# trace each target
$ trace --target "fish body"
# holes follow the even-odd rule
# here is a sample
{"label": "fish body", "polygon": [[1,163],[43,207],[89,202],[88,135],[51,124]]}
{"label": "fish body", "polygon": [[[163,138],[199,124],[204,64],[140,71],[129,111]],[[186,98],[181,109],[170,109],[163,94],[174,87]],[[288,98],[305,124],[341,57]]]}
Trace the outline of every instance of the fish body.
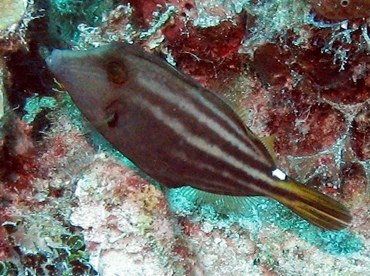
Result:
{"label": "fish body", "polygon": [[348,225],[351,219],[349,212],[342,204],[319,192],[291,179],[275,166],[275,162],[261,141],[253,135],[229,105],[214,93],[204,88],[194,80],[174,68],[158,57],[148,53],[137,46],[118,42],[87,51],[54,50],[47,62],[50,69],[69,92],[75,103],[86,117],[110,143],[146,173],[166,187],[173,188],[188,186],[214,194],[234,196],[265,196],[276,199],[312,223],[327,229],[340,229]]}

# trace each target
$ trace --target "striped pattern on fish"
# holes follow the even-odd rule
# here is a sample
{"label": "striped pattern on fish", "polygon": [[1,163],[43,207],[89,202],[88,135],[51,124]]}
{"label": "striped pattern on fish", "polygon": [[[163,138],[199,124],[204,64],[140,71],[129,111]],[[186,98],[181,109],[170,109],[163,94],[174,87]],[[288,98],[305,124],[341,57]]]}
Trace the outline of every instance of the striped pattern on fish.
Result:
{"label": "striped pattern on fish", "polygon": [[341,229],[349,224],[351,217],[348,210],[338,202],[289,178],[283,172],[280,179],[273,174],[276,167],[272,157],[264,146],[244,125],[232,108],[214,93],[200,86],[197,82],[173,68],[159,58],[147,53],[138,47],[124,43],[113,43],[106,46],[84,52],[55,50],[47,60],[48,66],[68,90],[76,104],[87,118],[112,144],[146,173],[167,187],[174,188],[188,185],[207,192],[223,195],[240,196],[252,196],[259,195],[271,197],[281,202],[306,219],[324,228],[333,229]]}

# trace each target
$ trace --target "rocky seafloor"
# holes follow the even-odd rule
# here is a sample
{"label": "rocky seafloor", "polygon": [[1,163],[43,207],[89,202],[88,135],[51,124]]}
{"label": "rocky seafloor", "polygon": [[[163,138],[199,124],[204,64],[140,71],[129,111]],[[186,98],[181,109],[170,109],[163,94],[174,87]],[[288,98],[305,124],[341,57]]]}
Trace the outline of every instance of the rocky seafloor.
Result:
{"label": "rocky seafloor", "polygon": [[[23,1],[0,0],[0,224],[0,275],[368,275],[370,268],[369,176],[370,162],[370,40],[369,31],[370,5],[367,1],[289,0],[171,1],[157,0],[117,1],[77,0]],[[277,202],[266,198],[253,198],[236,210],[208,202],[199,202],[187,188],[166,189],[143,173],[102,138],[83,117],[68,95],[47,68],[45,59],[54,48],[83,50],[107,44],[112,41],[124,41],[140,45],[146,50],[159,56],[231,102],[249,128],[259,137],[273,136],[277,164],[292,177],[340,201],[350,209],[353,219],[349,228],[339,231],[326,231],[308,223]]]}

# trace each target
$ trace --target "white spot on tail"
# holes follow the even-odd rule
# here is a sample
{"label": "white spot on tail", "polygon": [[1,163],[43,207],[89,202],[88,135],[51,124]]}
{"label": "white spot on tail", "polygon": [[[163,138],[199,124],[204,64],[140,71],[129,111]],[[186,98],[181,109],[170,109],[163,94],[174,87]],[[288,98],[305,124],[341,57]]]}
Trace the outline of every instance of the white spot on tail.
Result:
{"label": "white spot on tail", "polygon": [[282,181],[287,179],[287,176],[281,169],[277,168],[273,170],[272,169],[271,175],[275,177]]}

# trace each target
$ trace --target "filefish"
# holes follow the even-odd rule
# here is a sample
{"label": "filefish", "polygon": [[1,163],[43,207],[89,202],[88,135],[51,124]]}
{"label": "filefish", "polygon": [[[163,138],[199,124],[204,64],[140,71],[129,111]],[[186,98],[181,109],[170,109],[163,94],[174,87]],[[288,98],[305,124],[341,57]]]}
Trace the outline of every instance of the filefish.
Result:
{"label": "filefish", "polygon": [[60,50],[55,49],[46,60],[49,69],[68,91],[76,105],[96,129],[118,150],[144,172],[163,185],[169,188],[188,186],[213,194],[239,197],[250,196],[264,196],[277,200],[308,221],[325,229],[338,230],[350,225],[351,215],[347,208],[337,201],[288,177],[281,169],[277,168],[274,160],[265,146],[244,124],[232,107],[216,94],[203,87],[193,79],[173,67],[160,58],[143,50],[138,46],[120,42],[115,42],[108,45],[85,51]]}

